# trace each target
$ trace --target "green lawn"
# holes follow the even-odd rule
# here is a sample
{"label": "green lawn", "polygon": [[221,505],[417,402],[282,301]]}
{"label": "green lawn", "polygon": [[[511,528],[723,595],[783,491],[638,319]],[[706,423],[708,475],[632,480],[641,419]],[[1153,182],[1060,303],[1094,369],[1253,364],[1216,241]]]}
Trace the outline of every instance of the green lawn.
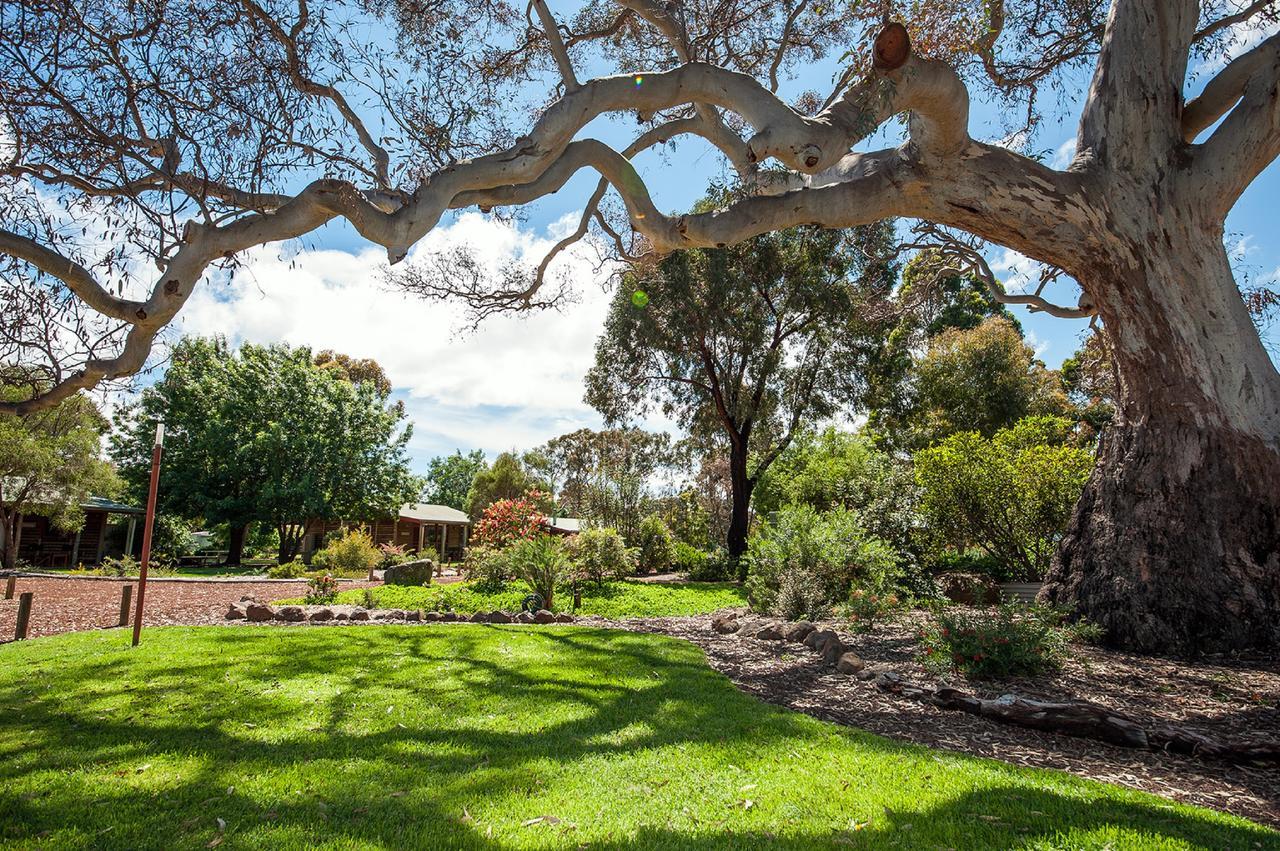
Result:
{"label": "green lawn", "polygon": [[[695,583],[651,584],[632,582],[612,582],[600,589],[593,585],[583,586],[583,604],[577,613],[585,615],[599,615],[612,618],[681,616],[708,613],[724,608],[747,605],[745,592],[740,586],[724,583]],[[466,614],[490,610],[520,611],[522,598],[529,592],[518,581],[499,593],[482,593],[466,583],[417,587],[389,585],[373,589],[376,605],[383,608],[420,609],[431,611],[450,610]],[[352,590],[339,593],[338,603],[364,604],[363,590]],[[555,607],[560,610],[572,609],[572,593],[566,590],[556,596]]]}
{"label": "green lawn", "polygon": [[73,634],[0,647],[0,846],[38,848],[589,848],[839,848],[967,849],[1280,848],[1280,835],[1248,822],[1075,777],[906,746],[758,702],[709,668],[696,646],[664,637],[575,627],[435,626],[288,629],[263,627],[152,628],[134,651],[121,630]]}

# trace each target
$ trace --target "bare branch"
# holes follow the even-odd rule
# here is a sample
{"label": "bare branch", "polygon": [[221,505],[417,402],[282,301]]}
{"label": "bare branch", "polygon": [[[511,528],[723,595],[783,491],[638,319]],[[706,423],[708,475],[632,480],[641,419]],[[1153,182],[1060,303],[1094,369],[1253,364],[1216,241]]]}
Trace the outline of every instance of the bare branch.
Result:
{"label": "bare branch", "polygon": [[1276,9],[1280,4],[1275,0],[1253,0],[1253,2],[1234,13],[1218,19],[1208,24],[1196,32],[1192,38],[1193,43],[1200,42],[1223,30],[1245,22],[1264,12]]}
{"label": "bare branch", "polygon": [[546,3],[546,0],[530,0],[530,4],[536,12],[548,41],[550,49],[559,69],[567,91],[571,92],[580,87],[578,82],[558,26]]}

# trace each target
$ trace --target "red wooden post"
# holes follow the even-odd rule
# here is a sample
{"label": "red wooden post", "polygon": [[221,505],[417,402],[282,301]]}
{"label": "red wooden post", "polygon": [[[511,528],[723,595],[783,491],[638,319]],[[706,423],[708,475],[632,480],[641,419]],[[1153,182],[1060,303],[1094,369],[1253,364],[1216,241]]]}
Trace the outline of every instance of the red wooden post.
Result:
{"label": "red wooden post", "polygon": [[149,489],[144,528],[137,602],[133,627],[132,645],[136,647],[139,643],[144,610],[144,601],[149,563],[158,486],[158,480],[164,432],[164,423],[158,423],[153,450]]}
{"label": "red wooden post", "polygon": [[23,592],[19,597],[19,607],[17,617],[15,633],[15,640],[22,640],[27,638],[29,625],[29,621],[33,598],[33,592]]}

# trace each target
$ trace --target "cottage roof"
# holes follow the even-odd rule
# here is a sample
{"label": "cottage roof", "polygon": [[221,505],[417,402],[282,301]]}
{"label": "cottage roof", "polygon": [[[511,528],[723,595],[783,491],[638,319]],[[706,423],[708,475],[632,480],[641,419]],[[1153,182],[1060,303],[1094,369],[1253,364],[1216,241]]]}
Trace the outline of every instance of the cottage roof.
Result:
{"label": "cottage roof", "polygon": [[460,524],[470,524],[470,519],[467,514],[452,507],[434,504],[406,503],[400,508],[399,517],[405,519],[431,523]]}

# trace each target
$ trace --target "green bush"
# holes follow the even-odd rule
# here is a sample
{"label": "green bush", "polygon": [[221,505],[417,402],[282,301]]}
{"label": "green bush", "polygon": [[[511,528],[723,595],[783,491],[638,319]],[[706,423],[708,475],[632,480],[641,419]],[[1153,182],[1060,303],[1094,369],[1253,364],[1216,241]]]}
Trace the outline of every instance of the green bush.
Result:
{"label": "green bush", "polygon": [[898,574],[897,554],[888,544],[869,535],[861,525],[856,511],[840,508],[821,513],[806,505],[784,507],[771,522],[764,523],[748,543],[748,592],[755,608],[788,618],[823,618],[829,616],[834,605],[847,600],[854,583],[878,593],[890,591]]}
{"label": "green bush", "polygon": [[678,572],[686,573],[691,581],[704,582],[724,581],[732,578],[733,570],[722,549],[711,552],[704,551],[683,542],[677,542],[674,547],[673,556],[673,566]]}
{"label": "green bush", "polygon": [[438,562],[438,557],[434,554],[434,550],[428,550],[418,554],[409,553],[404,545],[385,543],[378,546],[380,560],[376,569],[383,570],[408,561],[423,559],[429,559],[434,562]]}
{"label": "green bush", "polygon": [[308,569],[300,557],[295,557],[292,561],[279,564],[273,566],[268,569],[267,574],[269,578],[278,579],[287,579],[298,578],[304,575]]}
{"label": "green bush", "polygon": [[961,552],[948,551],[938,556],[932,566],[933,573],[949,573],[981,574],[991,577],[997,581],[1013,581],[1009,576],[1009,572],[1001,561],[995,557],[980,550],[971,549]]}
{"label": "green bush", "polygon": [[573,563],[575,578],[584,582],[592,582],[601,588],[606,581],[619,580],[633,573],[635,569],[633,558],[620,534],[613,528],[586,529],[567,543],[569,555]]}
{"label": "green bush", "polygon": [[1007,604],[991,609],[944,609],[935,614],[920,634],[922,652],[921,661],[926,667],[939,672],[954,670],[976,678],[998,678],[1014,676],[1030,676],[1059,669],[1066,655],[1071,633],[1062,627],[1062,615],[1054,610],[1039,606],[1027,607],[1016,604]]}
{"label": "green bush", "polygon": [[884,593],[856,588],[851,592],[849,600],[841,609],[840,613],[848,623],[851,630],[858,633],[870,633],[878,622],[882,622],[901,607],[901,599],[895,593]]}
{"label": "green bush", "polygon": [[382,554],[374,544],[369,534],[364,529],[353,529],[343,533],[324,548],[313,555],[312,562],[313,567],[339,576],[355,577],[368,575],[382,560]]}
{"label": "green bush", "polygon": [[915,455],[916,478],[922,490],[921,508],[933,527],[958,550],[975,544],[999,561],[1005,578],[1016,581],[1042,581],[1094,462],[1088,451],[1064,445],[1071,424],[1057,417],[1028,417],[987,439],[975,432],[958,433]]}
{"label": "green bush", "polygon": [[639,551],[637,565],[639,572],[643,574],[656,571],[660,572],[669,568],[674,560],[674,542],[670,531],[664,521],[658,515],[648,515],[640,521],[636,539],[636,545]]}
{"label": "green bush", "polygon": [[568,579],[570,562],[562,539],[548,535],[541,535],[535,538],[518,541],[508,549],[507,554],[513,573],[528,585],[531,591],[542,598],[544,608],[553,609],[556,588]]}
{"label": "green bush", "polygon": [[482,545],[474,545],[466,550],[462,568],[467,580],[484,593],[497,593],[504,590],[513,575],[508,554],[499,548]]}

